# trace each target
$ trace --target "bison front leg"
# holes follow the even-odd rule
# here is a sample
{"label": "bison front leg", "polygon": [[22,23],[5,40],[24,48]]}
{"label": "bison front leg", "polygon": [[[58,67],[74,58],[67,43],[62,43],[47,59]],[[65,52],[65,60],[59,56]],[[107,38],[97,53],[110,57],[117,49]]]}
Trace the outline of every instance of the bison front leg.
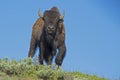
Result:
{"label": "bison front leg", "polygon": [[47,61],[46,59],[47,65],[51,65],[52,63],[53,55],[50,54],[48,57]]}
{"label": "bison front leg", "polygon": [[51,65],[53,60],[54,55],[55,57],[56,51],[55,49],[51,51],[48,50],[48,54],[50,54],[48,56],[47,65]]}
{"label": "bison front leg", "polygon": [[37,45],[36,41],[32,36],[31,40],[30,45],[28,56],[29,57],[33,57],[35,53]]}
{"label": "bison front leg", "polygon": [[55,60],[56,64],[59,66],[61,66],[66,53],[66,46],[67,45],[63,44],[62,45],[58,47],[58,54]]}
{"label": "bison front leg", "polygon": [[39,63],[42,64],[43,64],[44,55],[45,51],[45,48],[43,42],[40,43],[39,54]]}

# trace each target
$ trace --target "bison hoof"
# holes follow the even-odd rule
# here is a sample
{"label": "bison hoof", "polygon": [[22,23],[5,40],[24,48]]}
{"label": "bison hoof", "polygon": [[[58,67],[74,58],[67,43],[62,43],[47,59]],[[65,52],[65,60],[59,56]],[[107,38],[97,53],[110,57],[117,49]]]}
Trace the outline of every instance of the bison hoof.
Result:
{"label": "bison hoof", "polygon": [[55,61],[58,66],[61,66],[62,62],[61,60],[57,59]]}

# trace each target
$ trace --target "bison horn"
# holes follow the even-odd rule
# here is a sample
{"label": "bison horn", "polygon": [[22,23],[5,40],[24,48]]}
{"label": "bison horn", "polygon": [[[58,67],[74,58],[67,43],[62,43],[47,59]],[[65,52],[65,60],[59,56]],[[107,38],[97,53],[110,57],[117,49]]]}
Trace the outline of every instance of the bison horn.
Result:
{"label": "bison horn", "polygon": [[63,19],[65,15],[65,10],[64,12],[60,17],[60,19]]}
{"label": "bison horn", "polygon": [[40,8],[39,7],[38,13],[39,17],[43,18],[43,14],[40,12]]}

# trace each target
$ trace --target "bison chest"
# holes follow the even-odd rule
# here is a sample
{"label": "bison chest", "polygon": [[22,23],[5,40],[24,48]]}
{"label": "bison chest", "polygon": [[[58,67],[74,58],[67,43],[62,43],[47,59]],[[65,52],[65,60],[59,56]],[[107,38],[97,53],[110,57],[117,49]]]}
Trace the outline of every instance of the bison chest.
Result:
{"label": "bison chest", "polygon": [[58,44],[57,43],[55,40],[48,40],[50,41],[45,41],[45,47],[51,49],[56,49]]}

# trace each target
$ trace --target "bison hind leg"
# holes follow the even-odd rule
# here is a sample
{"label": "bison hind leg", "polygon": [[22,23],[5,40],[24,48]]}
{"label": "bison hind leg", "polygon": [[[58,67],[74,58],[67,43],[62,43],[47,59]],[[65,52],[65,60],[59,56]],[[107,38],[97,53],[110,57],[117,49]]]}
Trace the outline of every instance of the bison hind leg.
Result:
{"label": "bison hind leg", "polygon": [[32,37],[30,42],[30,46],[29,50],[28,57],[33,57],[35,54],[37,48],[37,44],[36,40]]}

